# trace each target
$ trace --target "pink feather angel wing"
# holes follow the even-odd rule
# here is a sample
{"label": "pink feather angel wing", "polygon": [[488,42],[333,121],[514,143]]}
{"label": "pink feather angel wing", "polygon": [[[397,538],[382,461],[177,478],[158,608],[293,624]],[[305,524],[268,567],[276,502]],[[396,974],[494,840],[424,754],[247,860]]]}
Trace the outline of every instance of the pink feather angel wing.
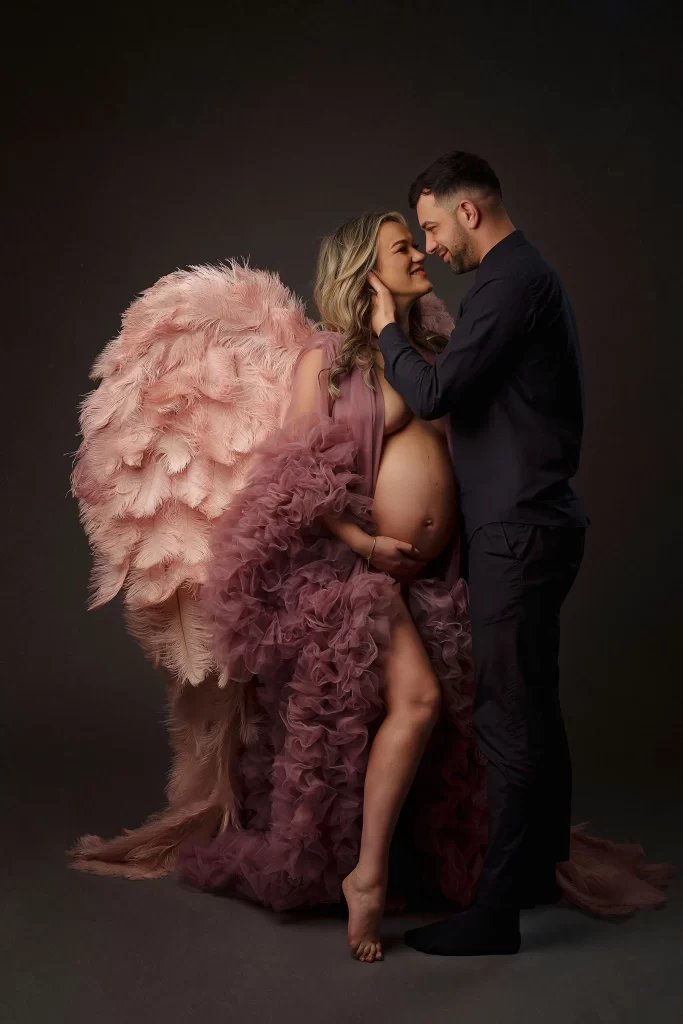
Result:
{"label": "pink feather angel wing", "polygon": [[[92,368],[91,378],[102,381],[81,403],[81,439],[71,484],[94,556],[89,609],[98,608],[122,592],[127,626],[156,665],[162,665],[181,680],[196,685],[214,671],[222,672],[214,657],[211,629],[199,597],[209,560],[212,522],[226,510],[245,479],[252,451],[280,425],[290,397],[294,362],[316,327],[305,317],[303,303],[273,274],[232,261],[222,267],[203,266],[165,276],[133,302],[123,317],[121,333],[106,346]],[[425,327],[447,335],[453,323],[441,301],[431,294],[421,299]]]}
{"label": "pink feather angel wing", "polygon": [[315,328],[305,316],[303,304],[272,274],[233,261],[220,267],[203,266],[169,274],[143,293],[124,314],[121,333],[107,345],[93,366],[91,377],[102,381],[82,402],[80,420],[82,439],[72,477],[72,488],[94,556],[89,608],[98,608],[122,591],[127,625],[152,660],[195,686],[216,669],[210,628],[199,599],[207,568],[212,522],[226,510],[243,481],[253,449],[280,425],[291,389],[291,377],[297,354]]}

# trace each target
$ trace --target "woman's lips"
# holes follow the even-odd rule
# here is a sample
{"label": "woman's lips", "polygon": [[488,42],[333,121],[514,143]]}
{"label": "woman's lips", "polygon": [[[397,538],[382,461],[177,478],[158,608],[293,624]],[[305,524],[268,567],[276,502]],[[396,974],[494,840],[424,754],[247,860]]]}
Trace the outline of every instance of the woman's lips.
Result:
{"label": "woman's lips", "polygon": [[411,272],[411,276],[417,275],[426,276],[426,271],[422,269],[418,269]]}

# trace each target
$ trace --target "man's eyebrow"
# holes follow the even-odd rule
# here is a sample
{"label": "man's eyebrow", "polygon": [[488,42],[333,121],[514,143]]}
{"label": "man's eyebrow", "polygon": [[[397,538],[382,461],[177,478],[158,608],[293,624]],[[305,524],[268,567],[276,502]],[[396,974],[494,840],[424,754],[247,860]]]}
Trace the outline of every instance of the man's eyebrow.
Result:
{"label": "man's eyebrow", "polygon": [[427,230],[428,227],[434,223],[430,220],[428,220],[420,224],[420,228],[423,230]]}

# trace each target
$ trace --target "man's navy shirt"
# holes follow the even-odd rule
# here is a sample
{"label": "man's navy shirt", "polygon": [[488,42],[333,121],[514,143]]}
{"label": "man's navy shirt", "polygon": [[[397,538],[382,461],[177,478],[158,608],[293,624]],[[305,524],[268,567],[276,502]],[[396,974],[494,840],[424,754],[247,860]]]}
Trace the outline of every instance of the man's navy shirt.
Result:
{"label": "man's navy shirt", "polygon": [[450,413],[454,468],[459,488],[461,512],[467,537],[484,524],[497,521],[557,526],[587,526],[588,520],[570,482],[578,469],[583,427],[583,382],[575,316],[559,277],[518,229],[489,250],[476,272],[475,283],[462,302],[450,341],[432,364],[422,358],[395,323],[386,325],[379,337],[388,383],[402,395],[415,415],[428,421]]}

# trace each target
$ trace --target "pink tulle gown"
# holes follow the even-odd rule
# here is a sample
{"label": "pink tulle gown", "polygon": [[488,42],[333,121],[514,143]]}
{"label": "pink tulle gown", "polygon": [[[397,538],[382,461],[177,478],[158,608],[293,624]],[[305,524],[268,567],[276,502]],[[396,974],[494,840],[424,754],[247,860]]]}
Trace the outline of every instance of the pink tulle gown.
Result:
{"label": "pink tulle gown", "polygon": [[[85,835],[70,854],[74,868],[134,878],[157,877],[176,867],[185,882],[201,889],[233,894],[279,910],[341,900],[341,881],[355,865],[360,842],[365,768],[373,735],[384,714],[383,663],[389,642],[396,586],[388,576],[374,571],[322,527],[322,516],[351,515],[371,532],[372,497],[384,438],[381,388],[368,389],[358,369],[343,379],[341,397],[329,407],[325,374],[321,375],[319,413],[306,423],[273,428],[273,394],[290,379],[301,352],[320,345],[328,367],[339,349],[335,334],[312,334],[288,294],[275,296],[285,313],[274,318],[273,278],[232,266],[230,321],[224,332],[234,346],[246,338],[253,365],[253,306],[262,303],[261,335],[267,312],[271,331],[268,369],[261,359],[262,415],[267,427],[260,442],[252,415],[247,480],[226,488],[222,512],[207,484],[199,502],[187,479],[190,460],[177,472],[186,477],[176,492],[174,479],[152,511],[176,522],[182,495],[193,494],[187,507],[205,514],[210,555],[190,562],[186,547],[154,564],[143,579],[128,576],[140,538],[120,540],[126,555],[102,556],[100,491],[107,471],[87,456],[102,449],[100,421],[93,408],[75,489],[84,503],[86,528],[105,563],[98,568],[103,601],[125,583],[128,622],[156,660],[170,667],[175,679],[169,690],[169,724],[174,757],[166,807],[139,829],[111,840]],[[402,842],[410,848],[410,877],[398,878],[389,895],[391,906],[401,906],[415,892],[434,890],[460,906],[473,900],[486,846],[485,764],[475,748],[471,717],[473,679],[466,585],[459,575],[457,535],[440,558],[408,587],[406,599],[442,690],[442,711],[415,779],[402,819]],[[217,289],[227,284],[206,274],[199,283],[170,275],[133,307],[121,336],[133,354],[126,369],[120,346],[104,361],[106,382],[128,394],[116,375],[124,368],[140,386],[160,387],[165,401],[199,391],[206,405],[227,399],[216,383],[206,384],[227,313],[198,316],[190,300],[211,306]],[[620,914],[664,904],[669,866],[647,864],[641,847],[595,839],[574,828],[570,861],[558,867],[558,880],[568,900],[596,914]],[[141,398],[136,431],[158,427],[168,449],[168,411],[157,403],[154,420]],[[217,448],[216,436],[208,433],[200,446],[187,427],[188,447]],[[165,377],[143,366],[151,351],[163,362]],[[137,482],[133,494],[144,518],[143,484]],[[118,507],[106,522],[130,526]],[[107,501],[119,486],[114,459]],[[150,472],[143,447],[135,469]],[[213,330],[208,348],[195,340]],[[430,313],[444,318],[438,303]]]}

